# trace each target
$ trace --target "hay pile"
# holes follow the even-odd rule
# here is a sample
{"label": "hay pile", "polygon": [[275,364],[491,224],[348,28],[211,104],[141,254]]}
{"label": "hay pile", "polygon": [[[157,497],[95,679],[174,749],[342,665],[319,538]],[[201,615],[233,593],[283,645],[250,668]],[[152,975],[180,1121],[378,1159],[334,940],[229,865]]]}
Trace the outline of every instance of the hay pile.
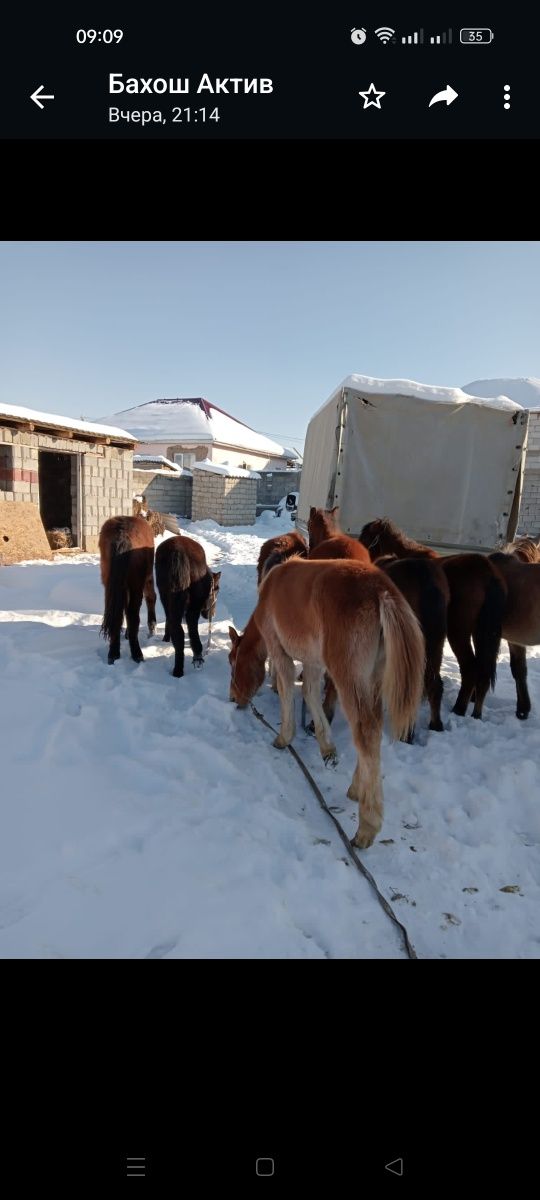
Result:
{"label": "hay pile", "polygon": [[3,500],[0,504],[0,565],[8,565],[30,559],[45,559],[52,560],[52,554],[41,519],[39,508],[33,502],[13,501],[9,503]]}
{"label": "hay pile", "polygon": [[57,527],[46,531],[46,535],[51,549],[55,550],[73,547],[73,538],[69,527]]}

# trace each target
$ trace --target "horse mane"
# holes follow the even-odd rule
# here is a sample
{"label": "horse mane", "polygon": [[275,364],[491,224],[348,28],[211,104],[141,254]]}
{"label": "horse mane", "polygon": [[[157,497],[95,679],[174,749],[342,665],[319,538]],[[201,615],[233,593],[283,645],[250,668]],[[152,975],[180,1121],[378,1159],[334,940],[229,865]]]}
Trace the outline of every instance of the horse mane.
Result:
{"label": "horse mane", "polygon": [[410,538],[388,517],[375,519],[364,526],[358,539],[370,550],[376,545],[384,541],[386,545],[385,553],[398,550],[400,557],[409,556],[438,558],[437,553],[430,548]]}
{"label": "horse mane", "polygon": [[540,541],[537,542],[532,538],[528,536],[522,536],[517,538],[512,542],[506,544],[503,550],[504,553],[511,554],[516,557],[527,563],[535,563],[540,562]]}

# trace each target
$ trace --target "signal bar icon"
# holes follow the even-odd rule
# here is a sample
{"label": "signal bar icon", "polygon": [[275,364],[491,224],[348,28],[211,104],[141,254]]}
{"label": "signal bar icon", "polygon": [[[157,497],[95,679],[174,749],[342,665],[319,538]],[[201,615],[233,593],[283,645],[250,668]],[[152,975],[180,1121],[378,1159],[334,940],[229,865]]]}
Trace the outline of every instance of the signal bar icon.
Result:
{"label": "signal bar icon", "polygon": [[[443,45],[447,44],[447,36],[446,31],[440,35],[436,35],[430,36],[430,44],[443,44]],[[452,44],[452,29],[448,29],[448,44]]]}
{"label": "signal bar icon", "polygon": [[407,35],[402,36],[401,40],[403,44],[424,44],[424,30],[420,29],[419,31],[415,31],[413,34]]}

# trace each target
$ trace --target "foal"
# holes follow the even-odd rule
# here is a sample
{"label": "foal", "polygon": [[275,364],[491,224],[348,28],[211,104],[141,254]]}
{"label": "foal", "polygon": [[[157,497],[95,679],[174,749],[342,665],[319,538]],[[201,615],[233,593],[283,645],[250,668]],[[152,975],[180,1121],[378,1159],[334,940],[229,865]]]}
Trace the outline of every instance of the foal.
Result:
{"label": "foal", "polygon": [[338,505],[331,510],[318,509],[312,506],[308,523],[309,549],[309,558],[329,558],[352,559],[369,564],[370,560],[369,553],[358,540],[343,533],[339,528],[337,521]]}
{"label": "foal", "polygon": [[167,539],[160,544],[156,552],[156,580],[166,619],[164,641],[172,640],[175,651],[173,676],[182,677],[184,673],[184,635],[182,620],[185,614],[189,639],[193,655],[193,667],[201,667],[204,661],[198,626],[199,616],[211,621],[215,610],[221,572],[213,573],[208,569],[204,550],[199,543],[185,536],[175,536]]}
{"label": "foal", "polygon": [[259,601],[242,636],[232,627],[228,628],[232,644],[230,699],[244,708],[264,681],[267,649],[276,668],[281,708],[281,729],[273,744],[279,749],[288,746],[295,734],[294,707],[295,657],[303,663],[303,694],[313,717],[315,731],[324,763],[336,763],[336,752],[320,698],[321,675],[326,668],[336,685],[339,699],[352,733],[359,757],[347,795],[359,803],[359,825],[353,843],[362,849],[371,845],[382,824],[383,806],[380,760],[384,700],[395,737],[408,733],[421,697],[424,665],[424,641],[418,622],[401,593],[382,572],[351,561],[305,561],[293,558],[268,572],[260,590]]}
{"label": "foal", "polygon": [[101,528],[99,539],[101,577],[105,590],[105,608],[101,631],[109,640],[108,664],[112,665],[120,656],[120,636],[124,610],[126,617],[131,656],[136,663],[144,660],[138,639],[140,606],[144,595],[148,613],[148,632],[150,636],[154,633],[156,620],[155,605],[156,597],[153,582],[154,544],[153,533],[145,518],[138,516],[121,516],[108,519]]}

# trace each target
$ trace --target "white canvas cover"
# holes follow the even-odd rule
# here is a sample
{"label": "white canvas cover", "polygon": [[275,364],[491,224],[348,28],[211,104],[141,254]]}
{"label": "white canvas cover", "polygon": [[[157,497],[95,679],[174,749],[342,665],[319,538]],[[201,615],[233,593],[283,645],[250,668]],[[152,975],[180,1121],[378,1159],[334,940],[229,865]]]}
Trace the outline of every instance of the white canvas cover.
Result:
{"label": "white canvas cover", "polygon": [[458,389],[432,388],[409,381],[386,381],[351,375],[314,416],[308,428],[300,493],[298,524],[306,526],[311,505],[326,507],[340,506],[340,526],[345,531],[356,537],[365,523],[379,517],[389,517],[412,538],[444,548],[490,549],[514,534],[518,511],[522,462],[527,432],[528,414],[516,403],[503,396],[487,399],[467,396]]}

